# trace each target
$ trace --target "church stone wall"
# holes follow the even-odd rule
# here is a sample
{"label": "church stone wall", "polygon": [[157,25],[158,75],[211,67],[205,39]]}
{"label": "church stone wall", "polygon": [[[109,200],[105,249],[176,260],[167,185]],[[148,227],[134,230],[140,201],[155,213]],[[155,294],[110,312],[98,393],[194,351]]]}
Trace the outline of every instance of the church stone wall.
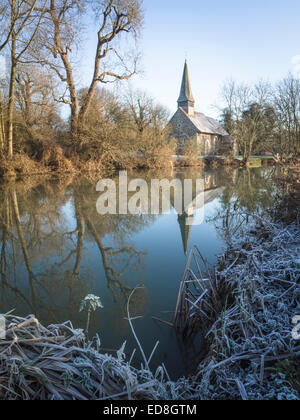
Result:
{"label": "church stone wall", "polygon": [[178,110],[173,117],[170,122],[170,124],[172,128],[172,135],[176,138],[178,139],[178,148],[180,152],[180,149],[188,139],[193,138],[197,141],[197,131],[194,126],[185,114],[180,110]]}
{"label": "church stone wall", "polygon": [[173,136],[179,139],[187,140],[188,138],[195,137],[195,140],[197,135],[197,131],[192,123],[184,113],[180,110],[178,110],[173,117],[170,122],[172,129]]}
{"label": "church stone wall", "polygon": [[223,136],[199,133],[193,124],[185,114],[179,109],[175,114],[171,120],[170,124],[172,128],[172,135],[178,139],[178,146],[179,152],[184,143],[187,139],[194,138],[199,148],[199,155],[207,156],[211,156],[225,153],[224,152],[224,148],[228,148],[228,144],[224,144],[224,140]]}

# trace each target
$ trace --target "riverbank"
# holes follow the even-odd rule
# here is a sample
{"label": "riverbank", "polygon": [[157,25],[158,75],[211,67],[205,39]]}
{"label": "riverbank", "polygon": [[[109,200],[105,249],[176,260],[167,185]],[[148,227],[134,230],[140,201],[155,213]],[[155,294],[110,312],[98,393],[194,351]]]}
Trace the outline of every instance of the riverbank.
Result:
{"label": "riverbank", "polygon": [[[196,294],[193,290],[195,298],[182,287],[180,296],[189,299],[189,304],[185,305],[184,322],[189,319],[189,330],[201,328],[205,333],[208,352],[192,382],[193,395],[203,400],[300,400],[300,342],[297,325],[300,313],[300,296],[299,292],[300,270],[300,231],[299,216],[300,186],[298,172],[288,172],[280,180],[282,185],[274,207],[266,214],[241,213],[239,217],[244,221],[236,235],[229,241],[227,251],[220,259],[214,275],[207,270],[206,275],[210,279],[209,283],[196,281]],[[202,257],[195,249],[196,268],[191,266],[193,259],[188,262],[186,280],[195,281],[195,274],[199,268]]]}
{"label": "riverbank", "polygon": [[299,379],[300,359],[300,341],[295,340],[292,335],[293,326],[292,322],[295,317],[300,315],[299,296],[300,264],[299,258],[300,244],[300,231],[298,223],[286,226],[281,223],[273,223],[257,217],[255,227],[244,232],[221,259],[210,290],[197,305],[196,314],[206,332],[206,338],[209,351],[193,381],[196,385],[194,392],[202,399],[218,399],[271,400],[300,399],[300,383]]}
{"label": "riverbank", "polygon": [[[300,263],[300,227],[295,223],[289,225],[263,220],[257,216],[253,225],[236,239],[226,253],[220,258],[219,267],[206,293],[199,289],[202,297],[193,304],[193,317],[206,335],[208,352],[194,377],[180,379],[176,382],[170,381],[165,367],[160,365],[154,373],[148,367],[148,361],[144,359],[145,369],[139,370],[134,368],[125,356],[123,347],[115,356],[104,354],[98,336],[90,343],[80,331],[74,329],[70,322],[45,328],[33,317],[22,319],[10,315],[6,316],[7,332],[5,340],[0,340],[0,362],[1,370],[0,399],[126,399],[186,399],[209,400],[220,399],[269,400],[300,399],[299,365],[300,357],[300,341],[295,340],[292,335],[294,317],[300,314],[299,297]],[[199,288],[204,287],[198,280]]]}
{"label": "riverbank", "polygon": [[[235,158],[216,156],[195,158],[180,156],[172,156],[160,154],[144,156],[134,153],[123,154],[116,159],[116,157],[108,156],[104,159],[81,159],[79,155],[68,155],[58,146],[53,145],[43,149],[41,153],[34,158],[30,157],[25,154],[20,154],[16,153],[13,159],[0,158],[0,178],[11,178],[9,179],[23,178],[35,175],[56,175],[60,176],[68,174],[78,175],[105,174],[119,170],[145,170],[164,169],[178,167],[199,167],[209,169],[214,169],[222,167],[230,167],[237,168],[245,166],[241,159]],[[271,157],[266,158],[258,157],[254,157],[249,160],[247,166],[251,168],[265,166],[279,166],[294,167],[299,165],[299,160],[297,159],[281,162],[276,161]]]}

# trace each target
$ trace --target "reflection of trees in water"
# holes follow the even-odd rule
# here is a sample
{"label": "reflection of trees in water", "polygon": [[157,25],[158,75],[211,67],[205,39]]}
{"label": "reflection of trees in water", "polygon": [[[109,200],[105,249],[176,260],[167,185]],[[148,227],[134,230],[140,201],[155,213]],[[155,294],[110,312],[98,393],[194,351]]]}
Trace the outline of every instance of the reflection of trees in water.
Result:
{"label": "reflection of trees in water", "polygon": [[[73,319],[77,324],[80,319],[78,312],[80,300],[86,295],[96,290],[97,285],[103,285],[103,272],[106,279],[106,284],[119,312],[122,316],[124,305],[130,292],[138,280],[138,274],[142,274],[145,254],[131,246],[131,237],[154,222],[157,218],[150,216],[102,216],[96,213],[96,203],[98,196],[94,183],[67,179],[32,185],[21,183],[2,186],[2,200],[0,204],[0,267],[1,279],[0,286],[1,312],[15,307],[25,315],[32,312],[46,320],[54,320]],[[221,197],[221,208],[213,221],[220,227],[221,221],[222,233],[229,237],[243,220],[238,218],[236,214],[241,210],[251,211],[267,208],[272,202],[274,170],[264,169],[244,171],[231,169],[227,171],[180,171],[172,173],[148,174],[146,180],[176,177],[180,179],[205,179],[205,189],[216,189],[223,185],[227,186]],[[145,291],[140,291],[132,305],[136,314],[142,315],[146,300]],[[90,264],[89,255],[92,251],[94,258]],[[143,178],[144,174],[138,176]]]}
{"label": "reflection of trees in water", "polygon": [[[132,286],[130,287],[126,282],[125,274],[129,272],[137,272],[142,269],[142,261],[144,254],[132,247],[126,245],[134,233],[138,232],[154,221],[154,217],[144,216],[134,216],[130,215],[124,216],[117,215],[95,216],[96,209],[95,208],[96,199],[95,195],[92,191],[88,194],[77,191],[74,194],[74,200],[75,208],[80,210],[82,216],[86,227],[86,240],[95,243],[97,246],[106,278],[108,287],[112,294],[115,303],[119,302],[119,296],[123,297],[123,302],[127,302],[128,297],[132,290]],[[108,235],[112,240],[114,246],[106,246],[103,239]]]}
{"label": "reflection of trees in water", "polygon": [[[1,281],[0,286],[2,305],[7,311],[14,307],[26,313],[30,311],[45,319],[60,320],[66,318],[77,319],[80,300],[94,289],[95,283],[103,280],[95,276],[95,269],[82,268],[85,246],[92,242],[96,244],[99,252],[99,259],[103,265],[108,287],[113,295],[115,302],[126,299],[131,289],[126,283],[124,276],[127,271],[138,271],[142,266],[143,254],[131,247],[123,245],[133,232],[139,231],[154,219],[134,217],[129,218],[104,217],[96,214],[96,199],[95,186],[88,184],[75,187],[58,188],[54,183],[27,188],[24,194],[21,184],[7,185],[2,188],[2,202],[0,206],[1,253],[0,262]],[[69,232],[70,220],[70,207],[74,215],[76,226],[75,232]],[[114,236],[112,248],[105,246],[105,235]],[[119,260],[124,260],[123,266]]]}
{"label": "reflection of trees in water", "polygon": [[[42,245],[48,238],[49,250],[59,247],[56,239],[60,236],[56,228],[55,219],[59,214],[58,210],[62,203],[58,203],[57,196],[55,206],[48,207],[44,198],[40,195],[39,186],[33,186],[32,190],[25,184],[9,184],[1,187],[3,200],[0,209],[0,228],[2,232],[1,263],[1,289],[2,305],[8,309],[24,307],[29,310],[38,314],[40,308],[45,307],[44,303],[55,299],[51,289],[51,282],[44,282],[40,276],[35,271],[35,264],[38,260],[37,255],[37,248],[42,253]],[[53,305],[47,304],[52,319],[54,316]]]}
{"label": "reflection of trees in water", "polygon": [[244,224],[252,223],[251,214],[262,214],[272,207],[275,199],[275,195],[277,188],[275,181],[278,169],[270,168],[259,168],[249,169],[236,169],[231,172],[231,182],[226,182],[226,188],[220,198],[221,205],[218,208],[215,215],[210,219],[216,226],[221,236],[229,243],[231,240]]}
{"label": "reflection of trees in water", "polygon": [[[133,286],[131,278],[125,279],[128,274],[142,272],[144,254],[128,245],[131,236],[155,221],[155,216],[101,216],[96,213],[96,201],[98,197],[94,183],[84,182],[72,182],[71,178],[65,178],[55,181],[50,181],[32,184],[28,182],[2,186],[2,202],[0,206],[1,254],[0,258],[2,306],[8,309],[15,307],[26,312],[30,311],[47,319],[58,320],[66,318],[76,319],[78,315],[77,311],[80,300],[87,294],[93,291],[97,282],[104,282],[100,275],[95,274],[95,266],[103,267],[108,287],[115,302],[122,308]],[[150,184],[152,177],[158,179],[177,177],[181,179],[188,179],[204,178],[207,189],[220,186],[220,180],[215,172],[206,174],[200,171],[188,171],[139,174]],[[94,267],[88,267],[84,262],[84,253],[91,245],[96,245],[99,257],[93,263]],[[142,311],[145,301],[145,291],[135,294],[136,300],[133,305],[137,311]]]}

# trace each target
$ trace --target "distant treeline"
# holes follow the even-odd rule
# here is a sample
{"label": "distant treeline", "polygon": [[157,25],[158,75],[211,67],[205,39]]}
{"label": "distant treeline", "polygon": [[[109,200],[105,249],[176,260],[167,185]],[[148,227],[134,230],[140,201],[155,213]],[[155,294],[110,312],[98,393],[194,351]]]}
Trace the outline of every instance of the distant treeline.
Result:
{"label": "distant treeline", "polygon": [[225,107],[222,111],[222,122],[226,130],[236,139],[241,153],[246,163],[252,155],[273,154],[276,160],[281,161],[299,156],[300,152],[300,80],[289,74],[288,76],[274,85],[264,81],[261,81],[253,86],[238,83],[232,80],[225,83],[222,89],[222,96],[225,103]]}

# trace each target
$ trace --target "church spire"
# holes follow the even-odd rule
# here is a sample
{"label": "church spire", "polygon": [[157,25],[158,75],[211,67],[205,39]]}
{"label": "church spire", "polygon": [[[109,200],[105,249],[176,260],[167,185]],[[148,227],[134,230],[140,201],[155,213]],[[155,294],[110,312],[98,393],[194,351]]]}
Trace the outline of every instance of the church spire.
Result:
{"label": "church spire", "polygon": [[191,87],[188,68],[187,61],[185,61],[184,69],[181,87],[179,99],[178,97],[178,107],[180,107],[184,109],[188,114],[189,115],[194,115],[194,100]]}
{"label": "church spire", "polygon": [[183,214],[179,215],[178,216],[178,221],[180,228],[183,246],[184,250],[184,254],[187,255],[188,248],[192,225],[187,223],[188,215],[184,212]]}

